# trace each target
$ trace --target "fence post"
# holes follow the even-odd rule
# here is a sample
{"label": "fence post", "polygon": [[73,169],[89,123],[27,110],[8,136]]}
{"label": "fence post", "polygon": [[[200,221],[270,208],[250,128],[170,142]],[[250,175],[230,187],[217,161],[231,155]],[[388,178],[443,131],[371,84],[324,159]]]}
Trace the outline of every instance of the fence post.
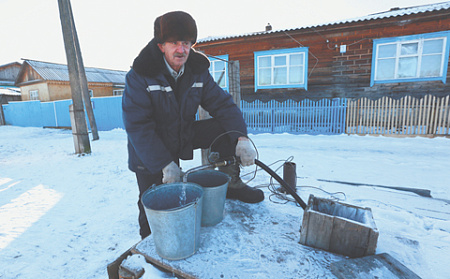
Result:
{"label": "fence post", "polygon": [[5,125],[5,122],[3,110],[3,106],[0,101],[0,125]]}

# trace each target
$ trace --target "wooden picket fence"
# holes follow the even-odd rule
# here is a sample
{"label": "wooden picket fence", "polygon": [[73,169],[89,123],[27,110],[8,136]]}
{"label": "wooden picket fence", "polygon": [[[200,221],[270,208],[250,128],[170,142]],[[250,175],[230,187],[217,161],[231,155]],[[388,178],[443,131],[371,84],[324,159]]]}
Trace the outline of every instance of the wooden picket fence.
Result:
{"label": "wooden picket fence", "polygon": [[347,105],[347,111],[346,134],[372,134],[398,136],[413,136],[417,135],[426,136],[449,136],[450,120],[449,96],[439,98],[431,95],[427,95],[420,99],[409,96],[404,97],[400,99],[394,99],[387,97],[383,97],[377,100],[372,100],[365,98],[354,100],[348,100]]}

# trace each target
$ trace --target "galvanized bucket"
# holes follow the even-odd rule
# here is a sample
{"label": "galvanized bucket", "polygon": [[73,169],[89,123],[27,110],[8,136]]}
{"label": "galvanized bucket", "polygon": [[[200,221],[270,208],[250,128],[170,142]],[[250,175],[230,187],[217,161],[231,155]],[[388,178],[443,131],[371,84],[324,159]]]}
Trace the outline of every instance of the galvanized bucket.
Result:
{"label": "galvanized bucket", "polygon": [[171,183],[150,188],[143,195],[141,201],[145,209],[146,214],[151,230],[157,254],[164,259],[173,260],[178,260],[186,258],[196,253],[199,247],[202,212],[203,190],[199,185],[192,183]]}
{"label": "galvanized bucket", "polygon": [[213,226],[222,221],[224,214],[224,207],[226,198],[227,188],[231,178],[226,174],[219,171],[211,170],[201,170],[188,174],[187,179],[188,182],[192,182],[201,185],[204,193],[203,198],[203,208],[201,226]]}

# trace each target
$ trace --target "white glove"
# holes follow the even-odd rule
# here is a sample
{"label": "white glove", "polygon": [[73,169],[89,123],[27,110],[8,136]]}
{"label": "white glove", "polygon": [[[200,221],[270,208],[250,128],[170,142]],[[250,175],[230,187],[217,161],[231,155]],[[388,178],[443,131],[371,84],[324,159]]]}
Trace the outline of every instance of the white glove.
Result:
{"label": "white glove", "polygon": [[163,174],[162,183],[166,184],[167,183],[181,182],[181,171],[177,164],[173,161],[170,163],[162,169]]}
{"label": "white glove", "polygon": [[244,166],[248,166],[253,165],[256,158],[256,152],[248,138],[244,137],[239,137],[238,142],[236,146],[236,151],[235,153],[237,157],[240,157],[241,165]]}

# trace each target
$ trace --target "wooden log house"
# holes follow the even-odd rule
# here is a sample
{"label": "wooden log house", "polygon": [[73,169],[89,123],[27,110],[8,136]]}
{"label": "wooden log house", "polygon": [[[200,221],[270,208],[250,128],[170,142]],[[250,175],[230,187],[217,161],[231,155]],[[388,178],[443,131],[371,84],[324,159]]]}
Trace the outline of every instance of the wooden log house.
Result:
{"label": "wooden log house", "polygon": [[240,61],[241,99],[250,102],[256,100],[266,102],[270,100],[284,101],[290,99],[297,101],[305,99],[318,100],[322,99],[343,98],[355,99],[366,98],[375,100],[385,96],[397,99],[407,96],[421,98],[427,95],[442,97],[450,95],[450,85],[447,81],[449,73],[450,13],[450,1],[436,4],[404,8],[394,8],[388,11],[353,19],[293,29],[277,30],[266,29],[266,31],[225,37],[210,37],[199,40],[195,49],[207,54],[231,61]]}
{"label": "wooden log house", "polygon": [[[24,60],[21,68],[16,80],[15,85],[21,88],[22,101],[38,100],[45,102],[59,100],[71,99],[71,92],[69,76],[67,65],[31,60]],[[89,92],[92,97],[101,97],[121,95],[124,89],[126,71],[112,70],[86,67],[85,69]]]}

